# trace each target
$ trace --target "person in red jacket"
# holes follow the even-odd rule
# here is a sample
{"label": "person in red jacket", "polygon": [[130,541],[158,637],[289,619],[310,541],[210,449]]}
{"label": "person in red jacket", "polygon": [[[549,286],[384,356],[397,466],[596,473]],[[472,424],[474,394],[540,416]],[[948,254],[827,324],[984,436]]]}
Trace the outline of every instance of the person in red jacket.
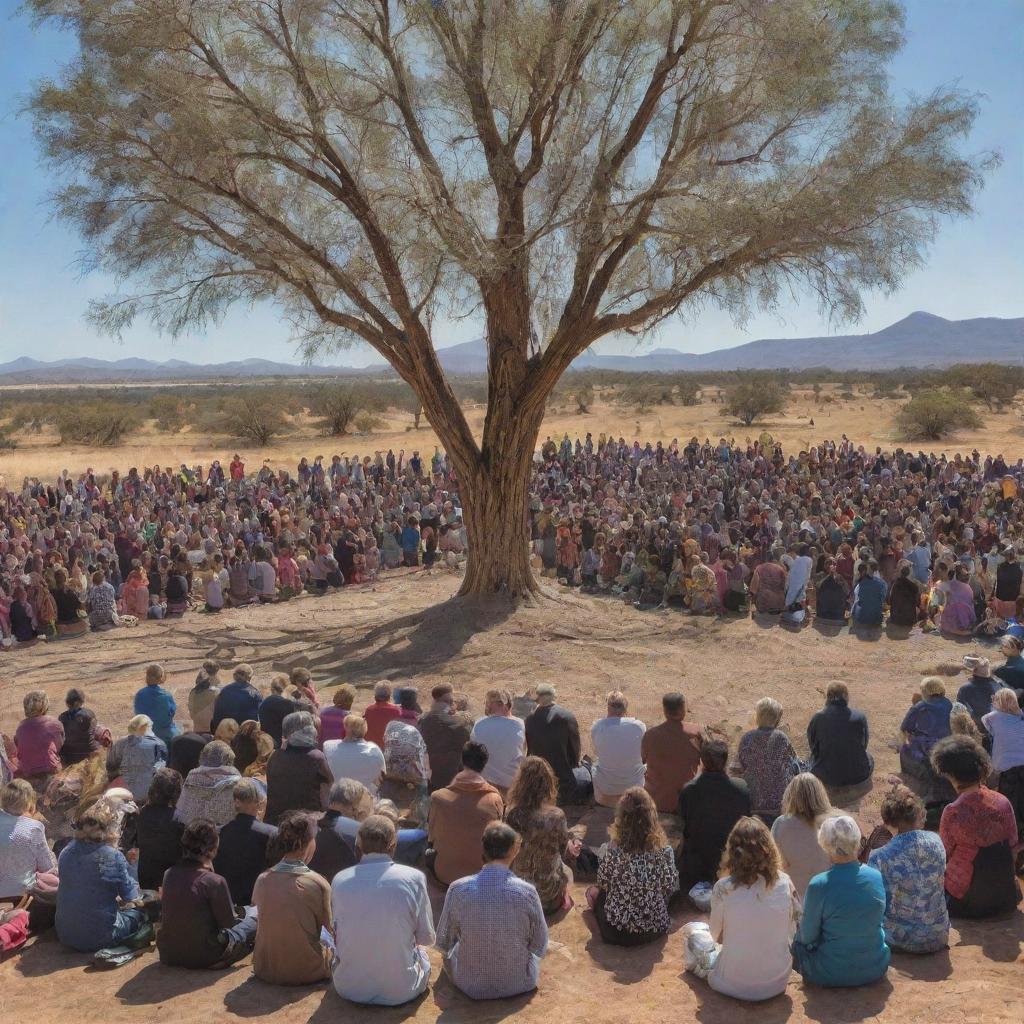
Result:
{"label": "person in red jacket", "polygon": [[401,717],[402,709],[391,701],[392,689],[388,683],[382,682],[376,685],[374,689],[374,703],[368,706],[363,715],[367,723],[367,729],[366,740],[374,743],[383,749],[384,731],[390,722]]}

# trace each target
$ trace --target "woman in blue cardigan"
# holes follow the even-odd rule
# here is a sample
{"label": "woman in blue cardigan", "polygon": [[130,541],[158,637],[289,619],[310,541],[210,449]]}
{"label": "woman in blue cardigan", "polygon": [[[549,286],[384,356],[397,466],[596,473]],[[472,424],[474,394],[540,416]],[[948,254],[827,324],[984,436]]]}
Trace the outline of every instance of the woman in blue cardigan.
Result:
{"label": "woman in blue cardigan", "polygon": [[875,982],[885,975],[890,961],[890,951],[884,939],[883,920],[888,905],[881,872],[857,862],[861,836],[857,823],[847,815],[825,818],[819,830],[818,842],[832,860],[832,868],[811,880],[805,893],[801,925],[793,947],[796,968],[806,982],[828,987],[852,987]]}

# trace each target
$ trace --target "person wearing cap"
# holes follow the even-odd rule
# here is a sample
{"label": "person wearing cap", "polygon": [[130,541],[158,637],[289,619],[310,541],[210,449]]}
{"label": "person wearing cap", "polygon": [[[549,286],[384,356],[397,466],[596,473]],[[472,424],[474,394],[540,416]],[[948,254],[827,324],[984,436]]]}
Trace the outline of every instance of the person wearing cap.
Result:
{"label": "person wearing cap", "polygon": [[558,781],[558,803],[562,805],[584,803],[593,791],[593,782],[589,769],[581,764],[581,742],[577,718],[570,710],[556,703],[557,695],[555,687],[547,682],[536,687],[537,705],[525,720],[527,755],[543,758],[551,767]]}
{"label": "person wearing cap", "polygon": [[989,659],[979,656],[966,656],[963,660],[964,667],[972,672],[971,678],[958,689],[956,701],[967,707],[975,724],[982,735],[984,744],[987,750],[991,750],[991,740],[982,720],[992,709],[992,701],[995,693],[1006,685],[1000,680],[994,679]]}

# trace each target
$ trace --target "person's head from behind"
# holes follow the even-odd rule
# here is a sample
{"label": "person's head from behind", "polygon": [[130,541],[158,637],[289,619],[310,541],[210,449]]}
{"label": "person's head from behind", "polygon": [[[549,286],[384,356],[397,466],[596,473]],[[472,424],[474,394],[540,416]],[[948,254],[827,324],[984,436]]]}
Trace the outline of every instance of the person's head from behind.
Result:
{"label": "person's head from behind", "polygon": [[236,815],[249,815],[257,818],[264,802],[263,792],[254,779],[248,777],[239,779],[232,788],[232,796]]}
{"label": "person's head from behind", "polygon": [[390,684],[385,682],[378,682],[374,688],[374,700],[378,703],[390,703],[392,694],[392,688]]}
{"label": "person's head from behind", "polygon": [[397,835],[395,824],[385,815],[371,814],[361,823],[358,831],[356,844],[359,852],[363,855],[381,855],[392,856],[397,846]]}
{"label": "person's head from behind", "polygon": [[507,716],[511,713],[512,699],[511,693],[507,690],[495,688],[487,691],[485,698],[485,714],[489,716]]}
{"label": "person's head from behind", "polygon": [[488,752],[486,746],[479,742],[470,740],[464,745],[461,756],[461,761],[463,768],[481,774],[488,761]]}
{"label": "person's head from behind", "polygon": [[349,714],[345,719],[344,723],[345,727],[345,734],[344,741],[352,743],[359,742],[364,740],[367,732],[367,722],[361,715],[355,714]]}
{"label": "person's head from behind", "polygon": [[640,854],[664,848],[668,843],[659,821],[657,809],[650,795],[642,787],[631,787],[622,794],[616,806],[614,820],[610,830],[611,837],[619,848],[628,853]]}
{"label": "person's head from behind", "polygon": [[317,736],[316,725],[313,715],[307,711],[295,711],[285,716],[282,722],[282,737],[290,748],[311,748],[316,746],[318,737]]}
{"label": "person's head from behind", "polygon": [[399,705],[403,710],[415,712],[419,711],[418,694],[418,690],[414,687],[406,687],[401,690],[399,697]]}
{"label": "person's head from behind", "polygon": [[154,773],[149,786],[146,799],[147,805],[154,806],[174,807],[179,799],[182,790],[183,782],[182,777],[178,771],[165,767],[157,768]]}
{"label": "person's head from behind", "polygon": [[925,700],[937,699],[945,697],[945,687],[941,679],[935,676],[923,678],[920,688],[920,692]]}
{"label": "person's head from behind", "polygon": [[36,792],[28,781],[21,779],[14,779],[0,789],[0,810],[10,815],[17,816],[29,815],[34,811],[36,803]]}
{"label": "person's head from behind", "polygon": [[272,694],[279,695],[283,695],[290,684],[289,677],[283,673],[276,673],[271,676],[270,683],[270,689]]}
{"label": "person's head from behind", "polygon": [[883,798],[880,810],[882,821],[887,827],[898,833],[920,829],[924,823],[926,814],[924,803],[919,796],[903,785],[896,785]]}
{"label": "person's head from behind", "polygon": [[23,698],[23,709],[25,718],[31,718],[40,717],[47,714],[49,707],[49,701],[46,693],[40,690],[33,690],[26,693]]}
{"label": "person's head from behind", "polygon": [[145,674],[145,682],[147,686],[158,686],[165,680],[165,672],[163,667],[157,663],[151,663],[146,667]]}
{"label": "person's head from behind", "polygon": [[523,811],[532,811],[555,802],[558,790],[557,779],[550,765],[545,759],[535,756],[528,756],[521,762],[510,787],[507,802],[509,808],[517,808]]}
{"label": "person's head from behind", "polygon": [[503,822],[492,822],[485,827],[482,838],[483,863],[487,864],[496,862],[510,864],[517,854],[521,845],[520,835],[508,825]]}
{"label": "person's head from behind", "polygon": [[987,779],[991,771],[991,762],[989,756],[979,742],[972,737],[964,735],[952,735],[938,741],[933,747],[931,753],[931,764],[936,774],[948,780],[957,791],[972,788]]}
{"label": "person's head from behind", "polygon": [[339,812],[342,816],[359,821],[365,819],[370,812],[373,805],[371,795],[363,784],[355,780],[347,778],[338,778],[332,784],[328,797],[330,809]]}
{"label": "person's head from behind", "polygon": [[220,721],[214,733],[215,739],[224,743],[229,744],[234,740],[239,730],[239,724],[235,719],[229,718],[225,718]]}
{"label": "person's head from behind", "polygon": [[686,714],[686,701],[684,695],[678,692],[671,692],[664,695],[662,699],[662,706],[665,719],[669,721],[684,721]]}
{"label": "person's head from behind", "polygon": [[449,707],[453,706],[454,696],[454,691],[451,684],[443,683],[432,688],[431,693],[431,697],[434,704],[443,704]]}
{"label": "person's head from behind", "polygon": [[229,744],[220,740],[213,740],[205,745],[200,753],[199,761],[200,767],[228,767],[234,765],[235,755]]}
{"label": "person's head from behind", "polygon": [[993,695],[992,702],[992,708],[997,711],[1017,717],[1021,716],[1021,710],[1018,699],[1015,692],[1011,689],[1007,688],[1002,688]]}
{"label": "person's head from behind", "polygon": [[849,689],[845,683],[838,681],[833,681],[828,684],[826,691],[826,704],[846,706],[849,702]]}
{"label": "person's head from behind", "polygon": [[282,815],[278,822],[278,832],[269,845],[268,858],[275,863],[283,859],[307,863],[315,851],[316,823],[312,815],[304,811],[292,810]]}
{"label": "person's head from behind", "polygon": [[75,839],[83,842],[107,845],[112,845],[116,843],[119,837],[119,816],[108,804],[99,802],[84,811],[78,818],[75,824],[74,835]]}
{"label": "person's head from behind", "polygon": [[817,824],[823,817],[831,811],[831,807],[827,792],[822,782],[810,772],[802,772],[794,777],[788,784],[783,795],[781,807],[782,815],[797,818],[811,825]]}
{"label": "person's head from behind", "polygon": [[312,688],[312,676],[308,669],[301,667],[295,667],[290,674],[290,684],[301,689],[308,690]]}
{"label": "person's head from behind", "polygon": [[200,863],[212,863],[217,853],[219,845],[219,835],[217,826],[207,819],[199,818],[190,822],[184,829],[180,842],[183,859]]}
{"label": "person's head from behind", "polygon": [[66,706],[69,710],[73,710],[83,707],[86,701],[86,696],[83,690],[76,688],[70,688],[67,692],[65,699]]}
{"label": "person's head from behind", "polygon": [[721,862],[720,875],[731,877],[734,885],[749,887],[760,879],[769,890],[775,886],[781,870],[781,861],[779,852],[768,829],[760,819],[744,816],[736,822],[727,839]]}
{"label": "person's head from behind", "polygon": [[727,764],[729,753],[728,745],[724,740],[714,739],[702,744],[700,759],[702,770],[706,772],[724,772]]}
{"label": "person's head from behind", "polygon": [[606,696],[607,717],[621,717],[625,715],[628,709],[628,702],[624,694],[618,690],[613,690]]}
{"label": "person's head from behind", "polygon": [[233,671],[233,682],[241,684],[249,684],[253,678],[254,672],[253,668],[245,662],[235,667]]}
{"label": "person's head from behind", "polygon": [[556,701],[557,697],[557,692],[555,687],[549,683],[542,683],[536,687],[537,704],[544,707],[553,705]]}
{"label": "person's head from behind", "polygon": [[130,735],[142,737],[152,732],[153,722],[149,716],[143,714],[139,714],[132,717],[127,724],[127,731]]}
{"label": "person's head from behind", "polygon": [[355,689],[349,684],[341,684],[335,691],[332,698],[333,706],[344,710],[351,710],[355,699],[356,693]]}
{"label": "person's head from behind", "polygon": [[857,859],[860,850],[861,834],[859,827],[854,819],[845,815],[827,816],[821,823],[818,830],[818,843],[834,864],[849,863]]}
{"label": "person's head from behind", "polygon": [[775,699],[768,697],[763,697],[755,704],[755,720],[757,728],[764,728],[773,729],[777,728],[781,720],[783,713],[782,705]]}

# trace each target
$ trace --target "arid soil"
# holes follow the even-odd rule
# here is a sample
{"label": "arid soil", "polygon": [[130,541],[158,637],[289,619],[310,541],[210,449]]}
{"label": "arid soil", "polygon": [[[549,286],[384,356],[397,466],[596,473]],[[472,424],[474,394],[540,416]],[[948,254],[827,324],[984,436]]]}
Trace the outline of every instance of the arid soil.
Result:
{"label": "arid soil", "polygon": [[[547,584],[540,604],[510,613],[500,606],[447,604],[458,582],[445,572],[416,572],[332,596],[160,623],[0,655],[0,723],[7,732],[18,719],[21,695],[30,687],[43,687],[57,703],[70,683],[84,688],[100,719],[122,732],[146,662],[163,661],[181,706],[203,657],[249,661],[259,677],[304,658],[325,693],[344,680],[366,689],[379,678],[410,680],[423,691],[442,678],[469,694],[478,714],[485,689],[500,684],[520,694],[542,680],[555,682],[563,702],[576,710],[585,729],[601,711],[604,693],[616,686],[630,695],[633,712],[652,724],[659,720],[659,694],[670,688],[686,692],[694,719],[722,729],[732,740],[749,725],[753,703],[767,693],[780,699],[797,749],[805,752],[804,730],[830,679],[844,679],[871,722],[876,789],[855,809],[864,827],[874,826],[887,775],[898,767],[895,746],[898,724],[922,673],[946,672],[950,688],[958,685],[955,667],[975,646],[934,636],[826,635],[813,627],[791,633],[774,621],[693,619],[675,611],[641,613],[610,599],[575,596]],[[703,1024],[884,1021],[1019,1022],[1024,1014],[1023,915],[955,928],[948,953],[919,958],[897,955],[885,981],[863,989],[833,991],[805,988],[795,974],[786,995],[753,1007],[719,996],[683,972],[679,928],[689,917],[679,910],[668,939],[647,948],[622,951],[595,940],[578,885],[575,908],[551,926],[552,945],[537,994],[515,1000],[475,1005],[441,977],[421,1001],[395,1010],[357,1008],[340,1000],[328,986],[288,990],[255,982],[248,960],[226,972],[192,972],[161,967],[152,950],[125,967],[106,974],[47,937],[0,967],[0,1021],[102,1024],[159,1020],[182,1022],[271,1018],[279,1022],[495,1022],[509,1017],[543,1024],[699,1021]],[[605,839],[609,812],[595,811],[584,817],[592,844]],[[443,895],[435,892],[435,915]],[[357,706],[370,698],[362,689]]]}

